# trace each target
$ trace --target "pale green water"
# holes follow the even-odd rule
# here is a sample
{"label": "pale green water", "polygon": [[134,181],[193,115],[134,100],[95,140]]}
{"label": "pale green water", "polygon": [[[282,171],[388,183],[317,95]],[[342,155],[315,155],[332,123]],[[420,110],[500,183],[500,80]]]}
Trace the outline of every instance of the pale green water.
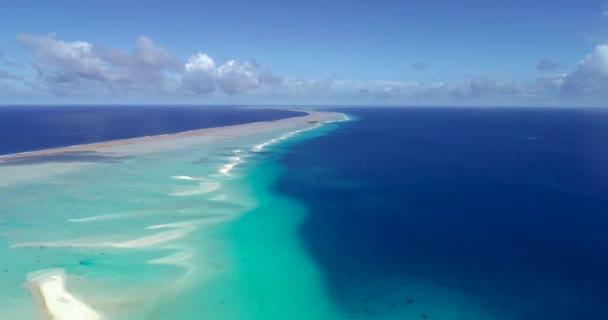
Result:
{"label": "pale green water", "polygon": [[[336,319],[343,317],[327,295],[320,272],[302,248],[296,231],[306,212],[295,200],[279,196],[268,189],[282,169],[274,162],[272,154],[256,151],[254,146],[289,132],[283,129],[241,138],[136,156],[114,163],[87,164],[65,173],[50,175],[35,181],[9,184],[0,188],[2,205],[0,211],[0,306],[4,319],[35,319],[39,318],[34,301],[24,285],[28,273],[55,268],[63,269],[66,275],[66,290],[107,319]],[[239,163],[226,175],[217,172],[237,154],[246,162]],[[286,143],[331,130],[326,127],[304,133]],[[264,151],[285,147],[286,142],[265,146]],[[45,165],[36,165],[30,170],[53,170]],[[189,176],[189,181],[175,176]]]}

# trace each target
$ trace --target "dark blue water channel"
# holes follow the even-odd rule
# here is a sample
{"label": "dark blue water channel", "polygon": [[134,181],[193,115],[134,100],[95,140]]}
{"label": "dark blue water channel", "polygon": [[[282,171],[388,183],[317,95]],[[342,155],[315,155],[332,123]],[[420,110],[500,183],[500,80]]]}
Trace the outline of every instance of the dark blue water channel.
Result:
{"label": "dark blue water channel", "polygon": [[[310,214],[300,232],[309,253],[322,269],[333,298],[353,313],[353,318],[380,314],[382,310],[418,302],[416,294],[409,294],[398,301],[378,301],[382,290],[398,290],[410,280],[423,279],[436,287],[474,297],[499,318],[518,319],[608,319],[608,112],[599,109],[521,109],[423,108],[398,109],[378,108],[339,109],[359,119],[341,124],[334,132],[295,145],[282,159],[287,171],[276,187],[279,191],[304,201]],[[434,306],[420,316],[431,319],[441,305]]]}

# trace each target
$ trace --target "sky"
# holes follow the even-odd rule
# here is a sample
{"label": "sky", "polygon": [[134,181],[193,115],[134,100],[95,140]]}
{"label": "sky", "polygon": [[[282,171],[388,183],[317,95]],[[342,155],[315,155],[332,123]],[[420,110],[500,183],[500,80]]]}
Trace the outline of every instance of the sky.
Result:
{"label": "sky", "polygon": [[472,1],[387,1],[157,1],[22,1],[3,2],[0,17],[0,104],[165,104],[344,105],[559,106],[608,106],[608,1],[581,0],[575,1]]}

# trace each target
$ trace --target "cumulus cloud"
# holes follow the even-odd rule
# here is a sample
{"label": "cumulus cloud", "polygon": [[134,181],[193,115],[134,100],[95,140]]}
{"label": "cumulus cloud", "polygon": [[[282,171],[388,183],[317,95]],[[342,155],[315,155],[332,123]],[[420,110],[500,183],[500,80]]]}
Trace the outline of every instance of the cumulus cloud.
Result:
{"label": "cumulus cloud", "polygon": [[229,94],[239,94],[259,87],[258,79],[255,73],[256,69],[255,63],[247,62],[242,63],[235,60],[231,60],[217,68],[217,80],[218,84],[223,91]]}
{"label": "cumulus cloud", "polygon": [[205,53],[197,53],[197,54],[189,57],[185,65],[185,70],[188,72],[202,72],[213,73],[216,67],[214,60]]}
{"label": "cumulus cloud", "polygon": [[109,66],[97,54],[92,44],[83,41],[67,42],[55,39],[55,35],[43,36],[38,36],[26,34],[17,34],[17,41],[31,52],[33,57],[33,62],[38,70],[44,73],[51,73],[64,74],[63,78],[78,78],[93,79],[103,81],[108,79]]}
{"label": "cumulus cloud", "polygon": [[536,67],[537,71],[543,72],[550,71],[554,71],[560,68],[560,64],[552,60],[547,58],[543,58],[543,59],[539,61]]}
{"label": "cumulus cloud", "polygon": [[36,88],[45,90],[50,93],[62,95],[94,94],[137,94],[147,92],[163,92],[168,88],[165,70],[177,70],[179,64],[166,49],[155,44],[150,38],[141,36],[137,39],[135,49],[132,54],[116,49],[100,47],[85,41],[68,42],[57,39],[55,35],[41,36],[25,34],[17,34],[17,41],[31,53],[31,64],[38,74]]}
{"label": "cumulus cloud", "polygon": [[155,44],[150,38],[144,36],[140,36],[137,40],[136,45],[136,50],[134,56],[134,61],[139,64],[153,68],[175,67],[177,63],[173,56],[164,48]]}
{"label": "cumulus cloud", "polygon": [[[437,81],[419,86],[414,94],[415,97],[432,98],[450,96],[461,98],[494,97],[544,97],[571,96],[576,97],[587,96],[608,96],[608,44],[602,44],[595,47],[594,51],[578,62],[576,69],[569,73],[541,77],[536,79],[520,80],[507,80],[481,76],[450,85],[442,81]],[[556,71],[563,67],[560,64],[550,59],[546,58],[539,61],[537,65],[537,70],[543,72]]]}
{"label": "cumulus cloud", "polygon": [[118,49],[102,47],[85,41],[76,41],[70,42],[57,39],[55,35],[40,36],[27,34],[17,34],[17,42],[31,53],[31,66],[38,76],[33,86],[37,90],[43,90],[53,94],[63,95],[92,94],[121,94],[126,95],[157,94],[197,94],[201,95],[209,94],[218,90],[229,95],[245,93],[264,88],[280,86],[283,79],[270,71],[259,72],[257,63],[249,61],[242,62],[235,60],[231,60],[219,65],[207,54],[200,52],[189,57],[184,63],[180,63],[167,49],[158,45],[149,37],[141,36],[136,39],[135,50],[131,53]]}
{"label": "cumulus cloud", "polygon": [[216,68],[214,60],[206,54],[202,53],[197,53],[197,54],[189,57],[184,67],[185,71],[181,78],[181,87],[188,92],[198,94],[207,94],[215,91],[215,70]]}
{"label": "cumulus cloud", "polygon": [[593,52],[589,54],[577,64],[576,70],[566,76],[562,88],[562,93],[577,96],[587,96],[608,95],[608,44],[603,44],[597,46]]}
{"label": "cumulus cloud", "polygon": [[[40,36],[27,34],[17,34],[16,41],[29,52],[29,60],[25,63],[15,60],[0,52],[0,83],[4,95],[10,94],[10,90],[22,92],[30,89],[30,97],[42,94],[123,97],[167,96],[172,97],[208,95],[233,95],[256,94],[267,97],[345,98],[364,97],[368,99],[390,99],[394,101],[410,98],[442,98],[513,97],[608,96],[608,44],[599,45],[589,54],[579,61],[573,71],[556,76],[555,71],[562,69],[560,64],[548,58],[540,60],[535,68],[542,73],[538,79],[514,80],[483,76],[454,82],[448,82],[436,79],[429,82],[371,80],[361,81],[340,79],[336,76],[317,79],[296,77],[284,78],[252,61],[241,61],[237,60],[217,61],[204,52],[196,52],[183,61],[178,60],[166,49],[145,36],[138,37],[131,51],[105,47],[85,41],[67,41],[58,39],[55,35]],[[422,71],[428,68],[423,62],[412,64],[414,70]]]}
{"label": "cumulus cloud", "polygon": [[263,85],[274,86],[278,86],[282,84],[283,82],[283,78],[279,76],[274,74],[271,70],[267,70],[263,72],[258,76],[258,81]]}
{"label": "cumulus cloud", "polygon": [[[542,77],[534,80],[510,81],[484,77],[480,77],[465,81],[453,87],[449,92],[456,97],[475,97],[486,96],[509,97],[579,97],[608,96],[608,44],[603,44],[595,47],[594,51],[578,62],[575,70],[569,73],[547,77]],[[560,65],[548,59],[542,59],[537,67],[538,71],[548,71],[558,69]]]}
{"label": "cumulus cloud", "polygon": [[205,94],[213,92],[218,88],[223,92],[230,95],[240,94],[257,90],[266,87],[275,87],[282,85],[282,78],[275,75],[269,70],[259,73],[257,64],[251,61],[241,62],[234,60],[230,60],[223,64],[217,66],[213,59],[206,54],[202,53],[198,53],[189,57],[184,67],[185,72],[182,76],[181,83],[182,87],[190,93]]}

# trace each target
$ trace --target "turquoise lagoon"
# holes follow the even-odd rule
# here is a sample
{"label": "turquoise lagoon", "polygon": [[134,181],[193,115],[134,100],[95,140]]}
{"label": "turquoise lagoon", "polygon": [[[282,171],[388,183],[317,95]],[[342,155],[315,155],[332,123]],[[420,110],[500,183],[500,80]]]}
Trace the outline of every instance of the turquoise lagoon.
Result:
{"label": "turquoise lagoon", "polygon": [[[335,124],[319,125],[313,121],[328,122],[346,119],[343,115],[331,113],[315,113],[306,117],[245,125],[217,130],[205,135],[171,136],[115,146],[104,146],[90,150],[14,159],[1,163],[0,207],[0,308],[4,319],[337,319],[346,317],[330,300],[317,267],[303,249],[296,231],[307,212],[296,200],[275,193],[269,188],[283,170],[275,160],[282,150],[298,140],[324,134],[334,129]],[[83,155],[92,156],[90,161],[79,161]]]}

